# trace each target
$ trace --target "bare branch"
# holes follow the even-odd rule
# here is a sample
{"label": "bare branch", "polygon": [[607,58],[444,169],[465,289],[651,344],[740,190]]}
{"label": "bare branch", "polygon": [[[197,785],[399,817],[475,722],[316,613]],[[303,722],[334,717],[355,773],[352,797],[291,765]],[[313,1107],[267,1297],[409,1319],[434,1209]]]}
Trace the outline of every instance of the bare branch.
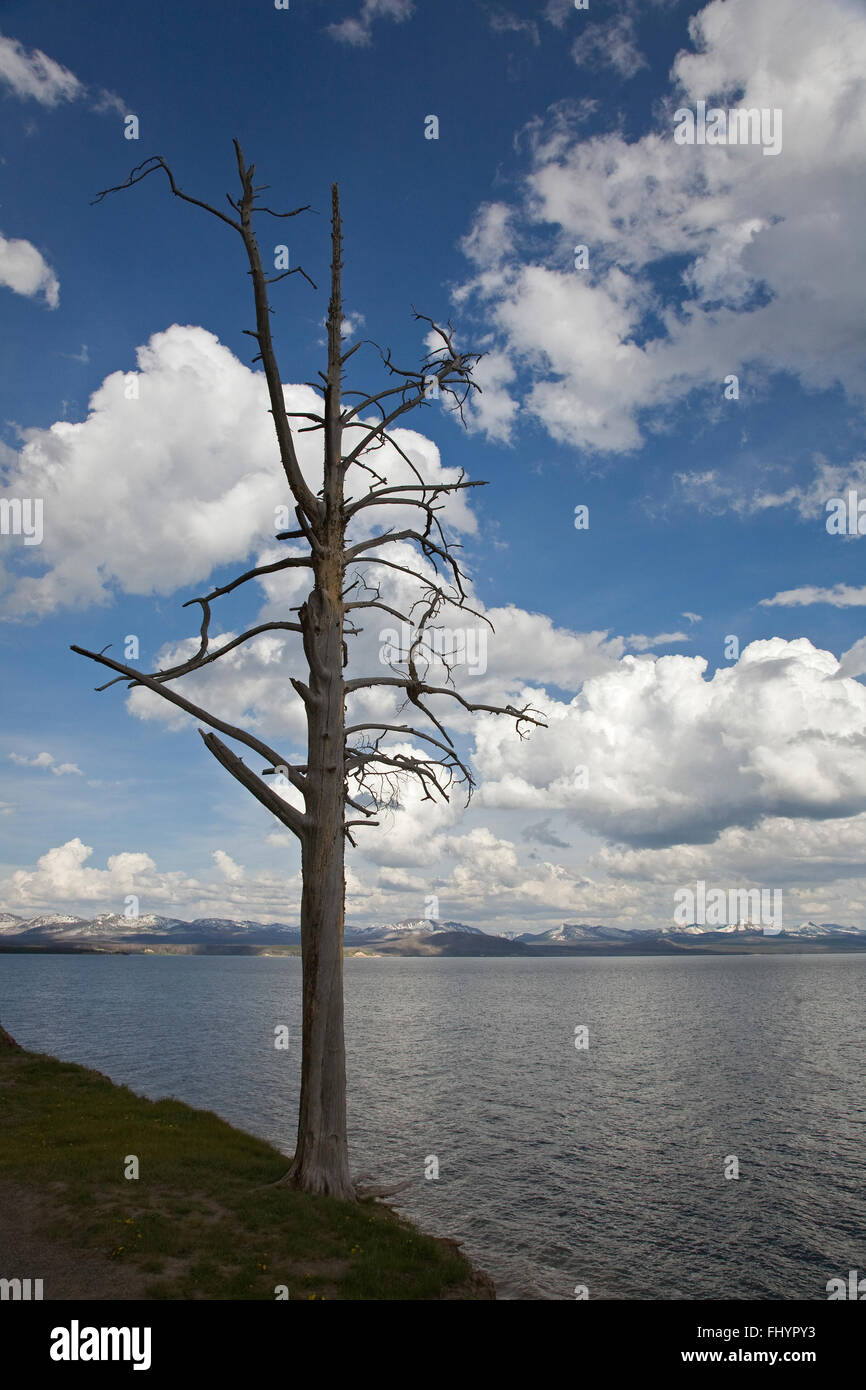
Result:
{"label": "bare branch", "polygon": [[439,483],[403,484],[371,490],[362,498],[346,506],[346,514],[349,519],[357,512],[368,506],[401,505],[409,505],[424,506],[429,505],[424,500],[405,498],[401,496],[391,497],[386,494],[398,494],[415,491],[431,494],[430,502],[436,500],[437,496],[459,490],[490,485],[485,481],[477,481],[461,481],[451,484]]}
{"label": "bare branch", "polygon": [[402,540],[411,540],[420,544],[425,557],[435,560],[437,557],[445,562],[451,569],[456,587],[463,599],[465,595],[462,585],[462,576],[459,566],[447,547],[441,547],[429,540],[429,536],[410,529],[399,532],[388,532],[360,543],[349,549],[345,554],[346,565],[352,563],[362,551],[378,547],[385,544]]}
{"label": "bare branch", "polygon": [[184,201],[197,206],[230,225],[237,233],[242,233],[242,225],[212,206],[183,192],[177,187],[171,170],[162,155],[153,155],[134,168],[124,183],[101,191],[90,205],[95,205],[101,202],[108,194],[124,190],[139,183],[151,173],[161,168],[166,174],[173,194]]}
{"label": "bare branch", "polygon": [[242,584],[261,575],[271,573],[288,568],[304,566],[311,567],[313,563],[311,557],[287,557],[280,561],[270,564],[253,568],[224,586],[218,588],[203,598],[193,598],[186,602],[183,607],[190,606],[195,603],[202,603],[209,602],[232,591]]}
{"label": "bare branch", "polygon": [[309,818],[289,805],[265,784],[212,732],[206,733],[200,728],[199,732],[207,748],[225,768],[263,805],[279,820],[303,840],[310,826]]}
{"label": "bare branch", "polygon": [[319,520],[321,513],[320,504],[306,482],[298,461],[287,415],[281,378],[276,359],[270,327],[270,310],[264,271],[252,221],[254,194],[252,179],[253,166],[246,167],[240,144],[236,139],[234,145],[243,194],[239,202],[240,230],[246,248],[253,284],[258,340],[283,467],[296,502],[302,507],[311,521]]}
{"label": "bare branch", "polygon": [[[261,624],[244,632],[214,652],[204,655],[208,650],[208,641],[206,636],[203,644],[196,656],[184,663],[168,670],[150,673],[155,680],[163,681],[174,679],[212,663],[227,653],[253,638],[265,632],[280,630],[294,631],[300,633],[304,630],[299,623],[276,621]],[[117,677],[96,689],[101,691],[124,681],[126,677]],[[137,682],[130,682],[131,689]]]}
{"label": "bare branch", "polygon": [[[184,201],[201,208],[224,222],[241,235],[247,252],[254,289],[258,339],[260,350],[259,358],[263,364],[284,471],[295,498],[312,520],[319,517],[319,503],[308,486],[299,465],[286,412],[281,380],[273,345],[269,321],[270,311],[267,294],[268,281],[265,275],[252,223],[253,212],[262,211],[276,217],[293,217],[307,208],[299,208],[284,214],[274,213],[271,209],[255,205],[256,192],[252,180],[254,165],[246,167],[239,141],[234,143],[243,196],[228,201],[239,215],[239,222],[211,205],[183,192],[177,185],[170,167],[161,155],[152,156],[134,168],[124,183],[101,191],[93,202],[98,203],[109,194],[135,185],[160,168],[168,178],[172,193]],[[313,285],[312,279],[298,266],[287,274],[301,273]]]}
{"label": "bare branch", "polygon": [[406,690],[412,700],[421,695],[446,695],[454,699],[469,712],[486,712],[509,716],[517,720],[518,727],[522,723],[530,723],[539,727],[546,727],[543,716],[534,718],[542,713],[527,705],[521,710],[509,705],[503,707],[482,703],[468,701],[457,691],[449,687],[431,686],[408,677],[359,677],[343,683],[345,694],[353,693],[361,689],[382,686],[398,687]]}
{"label": "bare branch", "polygon": [[[447,790],[455,779],[452,765],[458,761],[453,759],[446,763],[436,759],[418,759],[399,754],[392,756],[380,751],[367,754],[358,751],[357,760],[350,772],[361,785],[368,786],[370,776],[387,785],[393,793],[394,781],[406,776],[414,776],[420,783],[424,793],[423,800],[435,801],[437,795],[446,802],[450,800]],[[394,770],[392,774],[374,770],[377,766]],[[467,774],[461,781],[469,780],[469,795],[473,784],[471,777]],[[444,778],[439,780],[443,772]]]}
{"label": "bare branch", "polygon": [[453,752],[453,746],[450,739],[445,743],[441,742],[432,736],[411,726],[376,722],[357,724],[346,728],[345,733],[347,738],[356,733],[376,729],[383,731],[403,733],[426,741],[440,748],[450,756]]}
{"label": "bare branch", "polygon": [[378,601],[355,601],[345,605],[346,612],[361,608],[374,608],[385,612],[397,618],[402,622],[410,623],[411,619],[398,610]]}
{"label": "bare branch", "polygon": [[[375,427],[374,431],[378,440],[375,445],[371,445],[369,452],[377,451],[387,445],[397,453],[405,462],[414,476],[418,479],[418,483],[427,486],[419,470],[409,455],[397,441],[393,435],[386,432],[379,427]],[[367,465],[360,457],[355,462],[356,466],[364,468],[374,476],[378,482],[385,483],[386,479],[380,479]],[[368,428],[367,424],[345,426],[347,428]]]}
{"label": "bare branch", "polygon": [[[252,207],[253,212],[264,212],[276,218],[291,218],[311,209],[311,205],[306,205],[287,212],[279,213],[273,211],[267,207],[259,205]],[[268,185],[261,185],[262,189],[269,187]],[[258,192],[258,189],[254,189],[253,192]]]}
{"label": "bare branch", "polygon": [[[202,656],[202,649],[181,666],[173,666],[168,671],[149,671],[156,681],[174,681],[180,676],[188,676],[189,671],[196,671],[217,661],[223,656],[254,637],[258,637],[263,632],[304,632],[300,623],[261,623],[256,627],[251,627],[214,652],[210,652],[208,656]],[[125,680],[125,676],[115,676],[113,681],[108,681],[103,685],[97,685],[98,691],[106,691],[110,685],[116,685]],[[129,689],[135,687],[137,681],[129,681]]]}
{"label": "bare branch", "polygon": [[369,429],[363,438],[343,460],[343,466],[346,471],[350,465],[358,460],[360,454],[364,452],[374,439],[381,438],[385,431],[397,420],[417,407],[424,398],[425,393],[423,388],[419,394],[407,401],[403,402],[386,416],[384,416],[380,424]]}
{"label": "bare branch", "polygon": [[[102,653],[95,653],[72,644],[71,650],[126,676],[133,682],[152,690],[184,711],[239,742],[243,743],[271,763],[282,767],[288,764],[278,753],[256,737],[217,718],[149,675],[107,657]],[[298,789],[304,791],[306,785],[299,781]]]}
{"label": "bare branch", "polygon": [[[299,266],[285,271],[278,275],[265,278],[264,283],[269,286],[276,283],[289,276],[300,273],[306,279],[313,289],[319,288],[305,271]],[[268,211],[265,209],[253,209],[253,211]]]}
{"label": "bare branch", "polygon": [[347,736],[365,730],[379,729],[382,733],[367,747],[347,747],[346,753],[350,771],[354,773],[359,766],[365,768],[369,765],[381,762],[385,762],[392,766],[399,766],[404,772],[412,772],[416,763],[427,767],[431,760],[413,758],[406,755],[399,755],[398,763],[381,746],[381,739],[385,732],[403,733],[427,742],[440,749],[446,757],[437,761],[436,765],[445,767],[453,777],[455,767],[462,775],[460,780],[467,786],[467,805],[475,784],[474,779],[467,765],[459,758],[447,733],[443,733],[446,743],[412,726],[390,724],[372,723],[355,725],[345,731]]}
{"label": "bare branch", "polygon": [[343,417],[341,404],[342,380],[342,229],[338,187],[335,183],[332,187],[332,237],[331,290],[327,321],[328,351],[328,368],[324,396],[324,446],[325,462],[323,492],[326,516],[333,519],[342,518],[343,495],[341,470]]}

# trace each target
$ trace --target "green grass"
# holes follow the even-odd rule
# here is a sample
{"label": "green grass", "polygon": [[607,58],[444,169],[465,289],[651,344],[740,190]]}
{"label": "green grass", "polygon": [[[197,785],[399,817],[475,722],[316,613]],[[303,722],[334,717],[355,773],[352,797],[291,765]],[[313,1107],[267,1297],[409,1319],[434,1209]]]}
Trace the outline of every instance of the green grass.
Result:
{"label": "green grass", "polygon": [[[98,1252],[150,1276],[144,1295],[156,1299],[275,1299],[275,1285],[287,1285],[290,1299],[425,1299],[485,1297],[471,1281],[473,1271],[452,1245],[430,1238],[371,1198],[355,1204],[272,1186],[287,1170],[287,1158],[268,1144],[230,1126],[214,1114],[169,1099],[152,1102],[96,1072],[43,1055],[2,1050],[0,1054],[0,1175],[43,1191],[54,1215],[40,1233]],[[138,1157],[140,1177],[131,1181],[123,1175],[127,1155]]]}

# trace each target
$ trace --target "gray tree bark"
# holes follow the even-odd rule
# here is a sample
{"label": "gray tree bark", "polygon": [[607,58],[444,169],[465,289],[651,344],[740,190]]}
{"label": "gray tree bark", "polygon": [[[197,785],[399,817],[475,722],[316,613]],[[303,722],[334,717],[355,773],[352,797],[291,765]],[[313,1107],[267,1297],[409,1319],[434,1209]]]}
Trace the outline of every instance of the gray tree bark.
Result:
{"label": "gray tree bark", "polygon": [[310,680],[301,693],[307,709],[308,751],[306,779],[306,815],[309,823],[302,844],[302,892],[301,915],[303,1000],[301,1088],[296,1152],[284,1182],[303,1190],[354,1200],[355,1191],[350,1174],[347,1136],[343,974],[343,944],[345,905],[345,806],[344,581],[345,531],[341,409],[342,347],[342,239],[338,189],[332,189],[332,237],[331,292],[328,316],[328,364],[324,404],[324,457],[323,512],[318,545],[314,545],[314,588],[299,613]]}

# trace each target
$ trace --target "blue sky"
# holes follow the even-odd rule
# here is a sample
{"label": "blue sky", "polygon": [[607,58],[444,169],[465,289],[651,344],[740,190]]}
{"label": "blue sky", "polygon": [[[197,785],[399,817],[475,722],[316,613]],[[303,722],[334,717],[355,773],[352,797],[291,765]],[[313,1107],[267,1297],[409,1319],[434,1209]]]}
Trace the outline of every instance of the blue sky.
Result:
{"label": "blue sky", "polygon": [[[182,603],[264,554],[279,476],[250,350],[251,303],[240,243],[225,226],[172,198],[162,174],[93,206],[92,199],[152,153],[164,155],[182,189],[222,207],[236,183],[231,138],[255,161],[273,207],[312,206],[298,219],[259,224],[263,248],[285,241],[319,289],[294,276],[272,291],[282,379],[292,391],[322,367],[330,183],[339,181],[344,219],[346,328],[414,361],[425,349],[410,307],[454,324],[461,344],[482,349],[481,394],[464,430],[435,404],[408,421],[419,460],[490,481],[453,520],[481,609],[495,618],[484,671],[465,674],[481,701],[532,698],[551,726],[520,744],[504,720],[453,721],[480,784],[471,808],[420,806],[410,794],[382,831],[370,830],[350,861],[348,916],[360,924],[420,915],[434,892],[443,916],[494,929],[547,927],[565,920],[648,927],[671,920],[675,889],[694,880],[783,889],[787,916],[866,924],[866,649],[861,537],[827,534],[827,500],[865,489],[863,254],[866,17],[854,0],[716,0],[698,3],[413,4],[411,0],[184,5],[150,3],[140,11],[92,0],[85,6],[0,4],[0,300],[2,311],[1,498],[44,498],[43,543],[0,535],[3,683],[0,910],[114,912],[135,892],[144,912],[297,920],[296,846],[207,756],[192,726],[115,687],[97,696],[98,670],[67,650],[138,638],[147,670],[196,630]],[[290,648],[254,651],[198,691],[299,751]],[[674,112],[716,105],[782,111],[782,147],[676,145]],[[218,613],[225,632],[286,601],[286,590],[250,590]],[[375,352],[364,350],[352,386],[377,379]],[[122,397],[127,372],[142,384],[135,412]],[[369,630],[358,651],[376,663],[378,634]],[[123,138],[128,115],[138,116],[139,140]],[[589,507],[589,528],[574,527],[577,505]]]}

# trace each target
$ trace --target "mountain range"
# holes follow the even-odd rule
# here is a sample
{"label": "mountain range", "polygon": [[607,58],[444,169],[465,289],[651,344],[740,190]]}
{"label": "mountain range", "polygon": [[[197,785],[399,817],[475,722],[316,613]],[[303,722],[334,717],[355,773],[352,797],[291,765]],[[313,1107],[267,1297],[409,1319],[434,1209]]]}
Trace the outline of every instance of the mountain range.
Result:
{"label": "mountain range", "polygon": [[843,926],[831,923],[818,924],[807,920],[796,927],[785,928],[779,932],[765,932],[762,927],[749,924],[704,925],[694,924],[666,930],[629,929],[581,924],[567,924],[539,933],[526,932],[518,936],[517,940],[528,943],[575,943],[585,941],[623,942],[628,941],[645,941],[650,937],[676,940],[682,937],[711,936],[747,936],[778,935],[784,938],[814,938],[844,935],[866,937],[866,928]]}
{"label": "mountain range", "polygon": [[[392,949],[427,941],[448,950],[453,945],[463,954],[475,944],[480,950],[494,943],[512,947],[517,955],[523,947],[599,945],[610,946],[681,943],[703,937],[715,941],[742,938],[754,941],[766,935],[780,940],[835,938],[866,940],[866,928],[808,921],[779,932],[763,932],[762,928],[743,924],[708,926],[693,924],[669,930],[635,929],[568,923],[543,931],[495,935],[456,921],[431,921],[422,917],[365,927],[345,926],[344,943],[351,947],[385,945]],[[246,919],[200,918],[190,921],[147,913],[132,919],[121,914],[103,913],[91,919],[57,912],[26,918],[10,913],[0,913],[0,943],[46,945],[52,942],[132,942],[188,945],[251,944],[300,945],[300,927],[277,922],[262,923]]]}
{"label": "mountain range", "polygon": [[[181,944],[232,942],[300,944],[300,927],[277,922],[263,923],[245,919],[200,918],[190,922],[175,918],[145,913],[133,918],[120,914],[104,913],[90,919],[68,914],[49,913],[26,919],[11,913],[0,913],[0,939],[15,938],[22,941],[140,940],[159,940]],[[354,927],[347,925],[344,934],[345,945],[361,945],[371,942],[397,942],[408,937],[452,934],[486,936],[480,929],[455,922],[435,922],[422,918],[405,920],[373,927]]]}

